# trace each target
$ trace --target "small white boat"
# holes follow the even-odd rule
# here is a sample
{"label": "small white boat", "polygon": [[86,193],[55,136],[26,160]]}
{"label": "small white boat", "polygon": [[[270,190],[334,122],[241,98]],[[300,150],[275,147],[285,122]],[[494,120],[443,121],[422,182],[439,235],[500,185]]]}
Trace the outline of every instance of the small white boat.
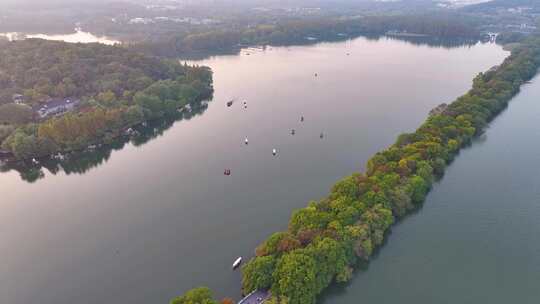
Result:
{"label": "small white boat", "polygon": [[272,150],[272,154],[275,155],[277,154],[277,150],[275,148]]}
{"label": "small white boat", "polygon": [[247,145],[249,142],[247,136],[245,139],[245,144]]}
{"label": "small white boat", "polygon": [[238,257],[234,262],[232,265],[232,268],[233,270],[240,266],[240,265],[242,262],[242,257]]}

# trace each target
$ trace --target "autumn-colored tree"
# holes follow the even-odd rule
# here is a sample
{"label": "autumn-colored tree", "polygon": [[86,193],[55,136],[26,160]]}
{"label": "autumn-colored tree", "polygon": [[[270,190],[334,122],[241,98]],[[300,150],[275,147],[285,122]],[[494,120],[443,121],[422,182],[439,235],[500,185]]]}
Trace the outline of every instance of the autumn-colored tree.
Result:
{"label": "autumn-colored tree", "polygon": [[221,304],[235,304],[234,300],[231,298],[225,297],[227,298],[225,298],[221,300]]}

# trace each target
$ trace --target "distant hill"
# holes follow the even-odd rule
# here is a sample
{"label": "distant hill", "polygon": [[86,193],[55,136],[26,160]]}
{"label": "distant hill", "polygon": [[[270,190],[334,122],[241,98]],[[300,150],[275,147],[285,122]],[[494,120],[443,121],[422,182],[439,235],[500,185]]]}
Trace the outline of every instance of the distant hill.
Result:
{"label": "distant hill", "polygon": [[540,10],[540,0],[494,0],[492,1],[468,6],[463,8],[464,11],[471,12],[489,12],[498,9],[506,9],[520,7],[530,7],[536,10]]}

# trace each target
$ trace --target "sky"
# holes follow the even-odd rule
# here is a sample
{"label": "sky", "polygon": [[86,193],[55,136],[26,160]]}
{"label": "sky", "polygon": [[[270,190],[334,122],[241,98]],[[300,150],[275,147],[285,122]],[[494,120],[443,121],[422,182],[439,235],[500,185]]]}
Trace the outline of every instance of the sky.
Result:
{"label": "sky", "polygon": [[[86,3],[90,3],[94,4],[101,3],[114,2],[127,1],[125,0],[0,0],[0,4],[20,4],[46,6],[54,6],[63,4]],[[382,0],[317,0],[313,0],[313,2],[342,2],[340,3],[349,2],[354,3],[354,2],[377,1],[384,1]],[[449,2],[470,3],[470,4],[483,2],[490,1],[488,0],[443,0]],[[249,2],[251,3],[259,1],[260,2],[279,2],[276,0],[271,1],[267,0],[227,0],[233,2]],[[148,3],[155,2],[166,2],[163,0],[128,0],[135,2],[144,2]],[[285,3],[289,3],[294,2],[294,0],[281,0]],[[182,2],[187,0],[167,0],[173,2]],[[406,2],[407,0],[396,0],[398,1],[402,1]],[[310,2],[309,0],[301,2]],[[435,2],[441,0],[432,0]],[[392,1],[397,1],[395,0],[391,0]]]}
{"label": "sky", "polygon": [[0,8],[11,8],[13,7],[27,9],[52,9],[65,8],[83,5],[84,4],[94,6],[106,3],[117,2],[131,2],[147,4],[154,4],[170,2],[182,3],[182,2],[202,4],[210,4],[213,2],[222,4],[227,3],[253,6],[254,5],[267,5],[300,6],[319,6],[356,4],[370,2],[381,2],[385,1],[390,2],[420,2],[425,1],[442,2],[440,1],[451,2],[458,5],[474,4],[489,1],[491,0],[0,0]]}

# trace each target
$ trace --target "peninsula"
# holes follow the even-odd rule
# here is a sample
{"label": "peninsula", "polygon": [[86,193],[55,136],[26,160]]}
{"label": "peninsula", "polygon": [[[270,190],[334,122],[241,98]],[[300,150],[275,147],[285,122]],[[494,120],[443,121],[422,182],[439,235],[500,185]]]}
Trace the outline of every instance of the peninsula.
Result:
{"label": "peninsula", "polygon": [[11,156],[18,160],[42,157],[73,150],[77,150],[104,143],[110,143],[114,138],[127,132],[131,126],[177,113],[177,111],[211,97],[213,91],[211,70],[205,67],[190,67],[175,61],[140,54],[122,47],[97,44],[73,44],[35,39],[11,42],[2,42],[0,46],[0,139],[2,154]]}

